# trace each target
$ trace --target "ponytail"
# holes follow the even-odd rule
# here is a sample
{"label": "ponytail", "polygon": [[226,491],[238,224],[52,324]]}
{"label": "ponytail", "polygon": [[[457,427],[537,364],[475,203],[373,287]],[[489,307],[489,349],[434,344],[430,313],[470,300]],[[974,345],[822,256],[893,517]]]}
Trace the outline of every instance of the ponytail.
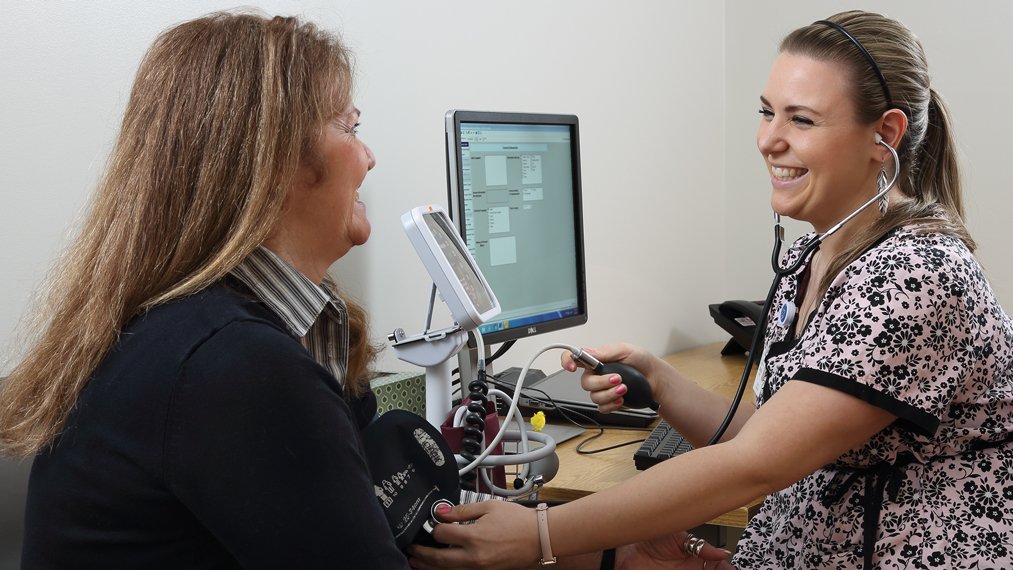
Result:
{"label": "ponytail", "polygon": [[922,203],[930,204],[935,203],[946,209],[950,215],[954,217],[954,222],[962,223],[964,215],[961,192],[958,163],[950,126],[951,121],[947,107],[935,89],[929,88],[930,96],[927,111],[928,119],[923,140],[917,149],[917,154],[914,158],[915,167],[911,175],[911,188]]}
{"label": "ponytail", "polygon": [[926,110],[927,119],[923,137],[910,158],[908,188],[901,188],[906,198],[892,203],[886,214],[878,219],[863,235],[854,240],[829,264],[827,272],[819,286],[819,295],[823,294],[838,273],[855,260],[891,229],[907,225],[916,225],[918,232],[945,234],[960,239],[973,254],[976,244],[964,225],[959,168],[950,126],[950,117],[944,102],[934,89],[929,88],[930,96]]}

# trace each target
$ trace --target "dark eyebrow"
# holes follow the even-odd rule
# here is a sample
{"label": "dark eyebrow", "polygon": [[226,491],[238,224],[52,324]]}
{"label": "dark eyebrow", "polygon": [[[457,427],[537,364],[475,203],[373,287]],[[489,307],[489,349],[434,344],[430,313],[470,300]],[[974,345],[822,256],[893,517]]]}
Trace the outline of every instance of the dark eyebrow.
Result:
{"label": "dark eyebrow", "polygon": [[[790,105],[784,108],[787,113],[793,113],[801,111],[820,117],[824,116],[821,113],[810,107],[803,105]],[[773,107],[765,97],[761,95],[760,98],[761,104],[767,107]]]}

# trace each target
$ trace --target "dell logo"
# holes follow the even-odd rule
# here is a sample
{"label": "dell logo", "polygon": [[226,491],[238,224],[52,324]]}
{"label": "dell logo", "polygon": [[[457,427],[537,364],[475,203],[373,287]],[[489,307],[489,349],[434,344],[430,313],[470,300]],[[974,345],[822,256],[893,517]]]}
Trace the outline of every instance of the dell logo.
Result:
{"label": "dell logo", "polygon": [[528,327],[527,332],[527,334],[531,335],[532,334],[537,334],[537,328],[535,327]]}

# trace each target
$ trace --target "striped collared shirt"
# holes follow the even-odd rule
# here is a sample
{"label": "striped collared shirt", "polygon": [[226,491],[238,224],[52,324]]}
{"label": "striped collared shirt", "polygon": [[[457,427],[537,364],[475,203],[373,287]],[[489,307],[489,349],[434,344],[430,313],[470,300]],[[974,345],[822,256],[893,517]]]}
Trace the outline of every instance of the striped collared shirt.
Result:
{"label": "striped collared shirt", "polygon": [[[341,384],[345,376],[348,351],[348,326],[346,306],[342,300],[323,287],[314,284],[300,272],[267,249],[260,246],[230,273],[247,285],[262,302],[284,322],[292,334],[299,338],[314,359],[329,370]],[[504,498],[488,494],[461,489],[460,503],[472,503]]]}
{"label": "striped collared shirt", "polygon": [[313,283],[307,277],[266,248],[260,246],[230,273],[241,281],[274,313],[282,320],[293,335],[297,337],[313,358],[333,375],[339,384],[343,385],[348,359],[348,324],[346,307],[343,301],[324,287]]}

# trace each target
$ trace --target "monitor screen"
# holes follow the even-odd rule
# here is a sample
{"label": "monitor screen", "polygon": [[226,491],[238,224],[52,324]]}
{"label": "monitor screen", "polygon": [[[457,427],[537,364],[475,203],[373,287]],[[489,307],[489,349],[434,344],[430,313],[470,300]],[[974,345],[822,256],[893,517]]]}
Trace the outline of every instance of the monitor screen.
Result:
{"label": "monitor screen", "polygon": [[433,280],[434,285],[449,308],[456,322],[464,331],[470,331],[499,314],[500,308],[494,292],[469,254],[467,248],[443,209],[435,205],[416,207],[402,215],[401,222],[409,239]]}
{"label": "monitor screen", "polygon": [[464,111],[450,111],[446,119],[448,182],[452,217],[469,250],[499,301],[502,313],[479,327],[487,345],[582,324],[587,320],[582,227],[578,124],[577,116]]}
{"label": "monitor screen", "polygon": [[432,213],[426,213],[424,218],[443,253],[464,290],[466,296],[474,306],[478,313],[485,313],[493,309],[495,303],[487,291],[476,268],[470,262],[467,254],[453,238],[456,234],[454,229],[449,226],[444,216]]}

